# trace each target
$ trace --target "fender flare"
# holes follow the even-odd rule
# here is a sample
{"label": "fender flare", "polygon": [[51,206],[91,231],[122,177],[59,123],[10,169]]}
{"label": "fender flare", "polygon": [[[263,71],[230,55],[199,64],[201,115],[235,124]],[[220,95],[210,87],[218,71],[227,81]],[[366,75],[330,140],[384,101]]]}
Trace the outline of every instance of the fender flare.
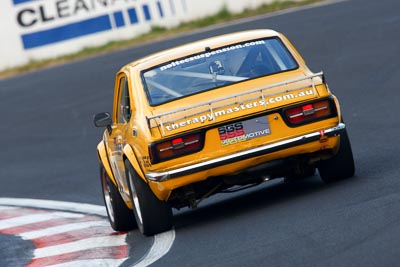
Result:
{"label": "fender flare", "polygon": [[339,119],[339,122],[343,122],[342,112],[341,111],[341,107],[339,101],[336,96],[332,94],[334,101],[334,102],[336,106],[337,111]]}
{"label": "fender flare", "polygon": [[118,187],[117,183],[112,171],[111,166],[108,159],[107,152],[105,146],[104,141],[101,141],[98,145],[97,147],[98,157],[100,164],[102,164],[107,174],[116,187]]}
{"label": "fender flare", "polygon": [[132,165],[132,166],[141,179],[146,183],[148,183],[147,179],[146,179],[144,174],[137,159],[136,155],[131,145],[127,144],[123,147],[124,155],[129,161]]}

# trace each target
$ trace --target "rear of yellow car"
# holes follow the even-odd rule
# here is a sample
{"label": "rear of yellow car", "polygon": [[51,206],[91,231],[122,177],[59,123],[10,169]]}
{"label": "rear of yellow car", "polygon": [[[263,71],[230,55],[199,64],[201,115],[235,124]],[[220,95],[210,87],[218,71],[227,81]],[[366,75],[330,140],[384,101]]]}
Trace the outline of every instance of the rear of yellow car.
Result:
{"label": "rear of yellow car", "polygon": [[[145,116],[135,121],[145,121],[147,125],[131,125],[138,133],[140,141],[134,136],[127,139],[141,167],[128,157],[125,158],[125,172],[131,201],[126,205],[132,207],[138,227],[143,234],[149,235],[170,229],[172,225],[172,208],[195,207],[204,199],[218,192],[233,192],[279,177],[284,177],[289,180],[299,179],[313,175],[317,168],[323,181],[330,182],[354,176],[354,163],[350,144],[342,118],[338,101],[326,85],[323,73],[312,73],[296,50],[283,35],[269,30],[255,30],[212,38],[153,55],[132,64],[130,68],[140,76],[133,87],[143,89],[142,110],[136,113]],[[121,217],[129,217],[124,209]]]}
{"label": "rear of yellow car", "polygon": [[[190,205],[195,206],[204,196],[239,185],[252,185],[278,177],[294,179],[312,175],[319,162],[336,154],[340,145],[340,134],[345,133],[345,125],[340,122],[337,101],[335,97],[329,93],[320,76],[312,76],[309,80],[310,88],[300,84],[292,85],[282,93],[281,88],[268,90],[272,96],[262,98],[258,92],[251,93],[245,97],[253,100],[238,103],[231,99],[232,104],[226,105],[226,100],[223,108],[217,108],[192,116],[182,115],[185,111],[177,112],[185,119],[159,125],[160,135],[168,135],[170,131],[174,131],[172,135],[151,144],[149,148],[152,165],[148,169],[146,175],[155,194],[162,200],[166,200],[174,206],[179,207]],[[258,88],[259,81],[249,82],[246,86]],[[230,92],[235,94],[235,88],[231,88]],[[313,88],[311,79],[317,84]]]}

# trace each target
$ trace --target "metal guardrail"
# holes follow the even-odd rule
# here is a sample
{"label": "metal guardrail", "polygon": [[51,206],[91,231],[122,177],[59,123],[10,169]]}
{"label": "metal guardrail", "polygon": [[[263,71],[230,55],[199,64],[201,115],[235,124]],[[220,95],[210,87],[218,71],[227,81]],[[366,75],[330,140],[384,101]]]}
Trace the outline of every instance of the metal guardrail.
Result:
{"label": "metal guardrail", "polygon": [[[268,108],[265,99],[270,97],[284,93],[288,93],[299,90],[312,87],[314,92],[315,97],[317,94],[316,87],[314,79],[316,77],[321,77],[324,83],[324,75],[322,71],[315,74],[300,78],[294,79],[287,81],[274,84],[264,87],[251,90],[212,100],[204,102],[199,103],[181,108],[175,109],[167,112],[161,113],[146,117],[149,128],[161,127],[162,135],[165,136],[164,124],[171,123],[173,122],[169,121],[163,121],[162,118],[163,117],[181,112],[190,110],[205,106],[208,106],[208,112],[213,115],[214,121],[216,116],[215,117],[214,110],[216,108],[222,108],[226,106],[218,106],[213,108],[213,104],[227,100],[237,98],[246,95],[253,94],[258,92],[261,94],[255,98],[249,98],[239,102],[245,102],[250,101],[256,99],[262,99],[265,103],[264,105],[266,109]],[[270,94],[265,94],[264,91],[274,88],[289,85],[298,82],[305,81],[310,79],[310,84],[303,86]],[[174,121],[182,120],[206,112],[206,110],[200,113],[196,113],[180,117],[174,118]],[[151,120],[155,120],[156,126],[152,127],[151,124]],[[237,101],[234,103],[238,103]],[[228,106],[233,104],[229,104]]]}

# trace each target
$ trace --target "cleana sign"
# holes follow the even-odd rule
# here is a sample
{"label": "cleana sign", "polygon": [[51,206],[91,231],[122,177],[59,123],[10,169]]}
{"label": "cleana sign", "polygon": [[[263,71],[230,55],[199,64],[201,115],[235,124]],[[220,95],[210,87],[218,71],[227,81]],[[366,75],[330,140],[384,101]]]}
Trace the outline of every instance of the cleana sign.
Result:
{"label": "cleana sign", "polygon": [[86,47],[103,45],[108,42],[133,38],[149,31],[153,26],[174,27],[181,23],[218,13],[224,6],[233,12],[239,12],[246,8],[255,7],[264,3],[272,2],[272,0],[204,0],[200,1],[188,0],[3,0],[0,4],[0,31],[2,42],[0,42],[0,71],[9,68],[25,64],[30,61],[50,58],[76,52]]}

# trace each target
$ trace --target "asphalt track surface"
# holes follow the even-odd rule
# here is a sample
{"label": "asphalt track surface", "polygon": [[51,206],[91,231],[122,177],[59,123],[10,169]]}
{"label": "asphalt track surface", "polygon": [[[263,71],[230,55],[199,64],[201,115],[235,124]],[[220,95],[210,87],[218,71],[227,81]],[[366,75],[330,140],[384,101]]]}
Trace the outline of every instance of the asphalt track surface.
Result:
{"label": "asphalt track surface", "polygon": [[[195,210],[182,210],[175,215],[176,239],[169,253],[152,266],[397,266],[400,259],[400,122],[399,115],[400,93],[399,87],[400,67],[400,2],[396,0],[350,0],[285,14],[255,19],[198,32],[48,69],[7,79],[0,81],[0,113],[2,117],[0,125],[1,136],[0,141],[0,197],[13,197],[70,201],[102,205],[101,193],[95,148],[102,132],[92,126],[92,113],[111,110],[114,74],[122,65],[146,54],[187,42],[224,33],[256,28],[272,28],[285,34],[295,45],[314,71],[324,70],[331,89],[339,97],[352,144],[357,169],[355,178],[326,186],[315,176],[296,184],[285,184],[278,180],[241,193],[212,197]],[[0,259],[14,257],[32,245],[14,241],[12,236],[1,236]],[[139,258],[151,243],[151,238],[145,238],[132,231],[130,239],[132,243],[132,258]]]}

